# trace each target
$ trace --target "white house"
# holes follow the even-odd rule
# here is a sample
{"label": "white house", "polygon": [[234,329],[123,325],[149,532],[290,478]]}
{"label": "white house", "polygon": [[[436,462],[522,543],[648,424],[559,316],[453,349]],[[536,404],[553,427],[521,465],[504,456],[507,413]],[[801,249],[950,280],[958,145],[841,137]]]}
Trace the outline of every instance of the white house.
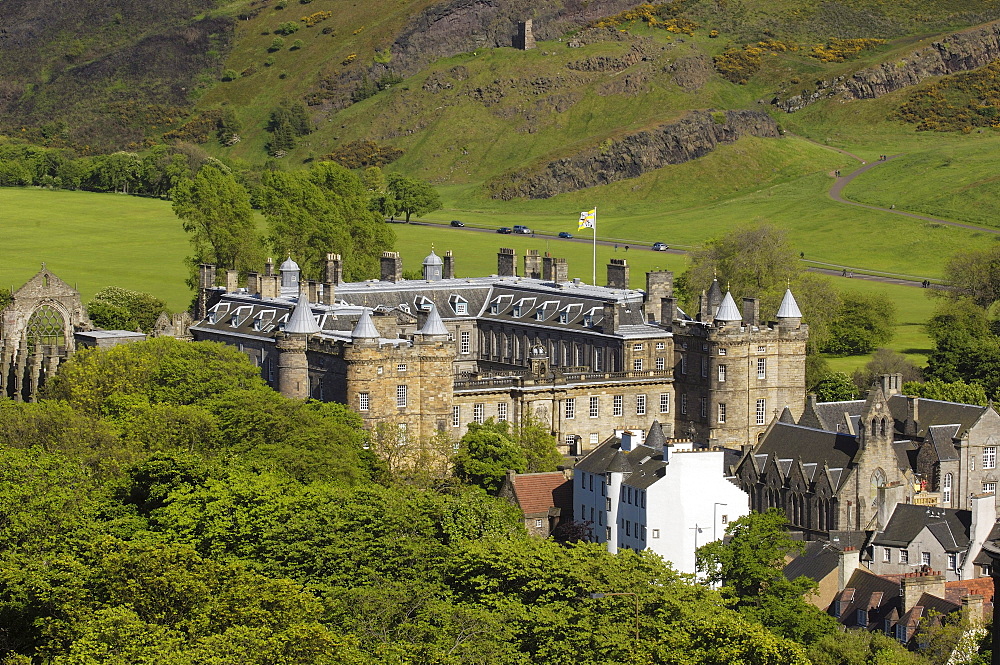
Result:
{"label": "white house", "polygon": [[691,442],[667,442],[658,422],[654,422],[644,440],[641,433],[624,432],[602,443],[577,463],[574,473],[574,511],[579,510],[577,520],[591,522],[594,541],[607,543],[608,550],[613,553],[623,548],[652,550],[671,562],[680,572],[695,573],[695,548],[723,537],[728,522],[749,514],[749,495],[724,476],[724,450],[695,447]]}

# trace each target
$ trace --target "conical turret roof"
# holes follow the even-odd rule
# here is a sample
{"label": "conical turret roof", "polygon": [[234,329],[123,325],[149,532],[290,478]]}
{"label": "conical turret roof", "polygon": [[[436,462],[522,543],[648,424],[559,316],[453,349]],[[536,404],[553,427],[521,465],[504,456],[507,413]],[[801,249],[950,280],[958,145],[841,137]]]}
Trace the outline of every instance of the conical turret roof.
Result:
{"label": "conical turret roof", "polygon": [[742,316],[730,292],[727,292],[714,317],[715,321],[731,322],[742,321]]}
{"label": "conical turret roof", "polygon": [[312,335],[321,331],[320,326],[313,315],[309,304],[307,294],[300,292],[296,305],[284,328],[284,333]]}
{"label": "conical turret roof", "polygon": [[649,429],[644,442],[644,445],[655,449],[662,449],[666,443],[666,439],[662,429],[662,427],[658,420],[654,420]]}
{"label": "conical turret roof", "polygon": [[449,333],[437,311],[436,306],[432,304],[426,320],[424,324],[416,333],[427,336],[447,336]]}
{"label": "conical turret roof", "polygon": [[299,265],[289,256],[281,265],[279,268],[279,271],[299,271],[300,269]]}
{"label": "conical turret roof", "polygon": [[801,312],[794,297],[789,289],[787,288],[777,313],[777,318],[802,318]]}
{"label": "conical turret roof", "polygon": [[607,467],[607,472],[632,473],[632,468],[625,454],[619,449],[612,457]]}
{"label": "conical turret roof", "polygon": [[713,281],[707,293],[708,302],[710,307],[715,306],[722,301],[723,297],[720,284],[719,283],[717,277],[713,277]]}
{"label": "conical turret roof", "polygon": [[380,335],[371,318],[370,309],[364,308],[358,322],[352,332],[352,339],[378,339]]}
{"label": "conical turret roof", "polygon": [[436,266],[443,266],[443,260],[436,254],[432,248],[431,252],[424,260],[422,265],[427,266],[435,265]]}

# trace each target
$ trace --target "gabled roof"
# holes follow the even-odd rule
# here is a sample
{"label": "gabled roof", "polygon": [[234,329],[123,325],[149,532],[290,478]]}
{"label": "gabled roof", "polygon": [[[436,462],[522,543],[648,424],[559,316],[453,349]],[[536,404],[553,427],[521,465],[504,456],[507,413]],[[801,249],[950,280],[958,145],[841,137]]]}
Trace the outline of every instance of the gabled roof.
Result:
{"label": "gabled roof", "polygon": [[[992,577],[983,577],[971,579],[946,582],[946,599],[951,602],[960,605],[962,597],[970,595],[979,595],[983,597],[984,607],[992,605],[994,596],[994,586]],[[983,612],[988,616],[990,614]]]}
{"label": "gabled roof", "polygon": [[884,530],[876,534],[873,543],[878,546],[907,547],[926,528],[938,541],[945,550],[953,552],[966,549],[969,544],[969,531],[971,523],[971,512],[967,510],[948,509],[901,503],[897,504]]}
{"label": "gabled roof", "polygon": [[938,461],[954,461],[959,459],[958,452],[954,443],[954,439],[957,435],[960,426],[956,424],[948,425],[935,425],[927,428],[928,437],[929,441]]}
{"label": "gabled roof", "polygon": [[872,573],[863,567],[855,570],[845,588],[854,590],[853,597],[847,598],[842,594],[836,599],[841,601],[839,622],[846,626],[857,626],[857,610],[862,609],[868,613],[868,627],[880,631],[884,625],[884,620],[898,614],[900,594],[900,582]]}
{"label": "gabled roof", "polygon": [[526,515],[545,513],[552,507],[564,508],[568,510],[572,508],[572,486],[571,481],[567,480],[561,471],[548,473],[517,474],[513,478],[513,488],[517,504]]}
{"label": "gabled roof", "polygon": [[810,541],[806,546],[804,551],[787,564],[783,570],[784,577],[793,581],[802,575],[818,582],[838,568],[841,550],[831,543],[826,541]]}
{"label": "gabled roof", "polygon": [[[814,463],[822,467],[824,464],[832,469],[844,469],[850,465],[858,451],[858,442],[853,435],[811,428],[783,422],[778,420],[769,428],[761,442],[755,450],[755,455],[768,455],[780,460],[800,459],[804,463]],[[831,483],[835,490],[839,488],[840,476],[833,477],[831,473]]]}
{"label": "gabled roof", "polygon": [[961,435],[976,423],[988,407],[922,398],[908,398],[902,395],[894,395],[888,400],[895,419],[900,422],[905,421],[906,417],[908,399],[917,399],[917,437],[922,438],[927,437],[927,430],[930,426],[955,424],[959,425],[957,436]]}
{"label": "gabled roof", "polygon": [[621,450],[621,439],[612,437],[591,451],[574,466],[576,470],[592,473],[599,475],[614,471],[626,464],[630,473],[625,478],[625,484],[634,488],[647,489],[663,476],[667,464],[664,460],[664,449],[659,450],[643,445],[639,445],[627,452]]}
{"label": "gabled roof", "polygon": [[848,431],[847,426],[851,418],[859,416],[865,400],[842,401],[836,402],[815,402],[809,399],[804,412],[799,422],[802,425],[830,431],[838,431],[838,426],[842,426],[842,431]]}

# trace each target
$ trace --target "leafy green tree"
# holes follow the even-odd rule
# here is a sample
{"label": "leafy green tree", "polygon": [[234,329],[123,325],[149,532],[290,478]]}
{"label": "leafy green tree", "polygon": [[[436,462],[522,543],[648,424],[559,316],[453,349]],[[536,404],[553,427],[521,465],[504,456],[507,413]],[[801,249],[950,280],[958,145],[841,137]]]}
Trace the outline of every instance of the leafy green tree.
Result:
{"label": "leafy green tree", "polygon": [[968,384],[961,380],[949,383],[944,382],[937,379],[931,379],[926,382],[908,382],[903,384],[902,389],[903,394],[930,399],[983,406],[987,405],[988,399],[983,386],[978,384]]}
{"label": "leafy green tree", "polygon": [[977,306],[987,309],[1000,298],[1000,246],[994,245],[985,249],[963,251],[951,257],[945,267],[945,278],[951,288],[943,293],[953,298],[968,298]]}
{"label": "leafy green tree", "polygon": [[696,567],[711,582],[721,584],[722,596],[735,600],[735,607],[749,618],[759,621],[784,637],[808,644],[836,630],[836,621],[805,601],[803,596],[816,592],[816,582],[805,577],[789,580],[782,573],[786,555],[803,551],[803,544],[792,539],[785,529],[787,522],[783,514],[773,508],[765,513],[752,513],[731,523],[727,529],[726,538],[698,548],[696,555]]}
{"label": "leafy green tree", "polygon": [[96,293],[94,297],[87,305],[88,314],[92,322],[100,328],[109,329],[133,330],[140,329],[145,333],[150,333],[159,315],[167,311],[163,301],[150,294],[133,291],[119,287],[106,287]]}
{"label": "leafy green tree", "polygon": [[961,381],[982,385],[989,398],[1000,399],[1000,337],[994,331],[996,324],[990,320],[986,310],[967,300],[952,303],[938,311],[928,323],[928,331],[936,346],[929,357],[925,375],[928,379],[937,379],[947,383]]}
{"label": "leafy green tree", "polygon": [[891,349],[879,348],[872,356],[871,360],[861,369],[855,371],[852,375],[852,379],[862,395],[866,394],[878,377],[889,374],[901,374],[903,382],[918,381],[922,379],[921,369],[905,356]]}
{"label": "leafy green tree", "polygon": [[844,293],[842,304],[830,326],[830,334],[823,348],[826,352],[841,355],[865,355],[886,344],[892,339],[895,323],[895,304],[884,295],[855,292]]}
{"label": "leafy green tree", "polygon": [[839,303],[839,295],[828,279],[824,279],[804,272],[796,251],[790,245],[783,230],[769,224],[759,224],[740,228],[710,241],[702,248],[690,254],[690,268],[677,280],[677,290],[689,311],[697,309],[698,295],[717,278],[722,286],[731,290],[738,303],[742,297],[759,298],[761,311],[767,317],[777,311],[786,288],[791,288],[806,322],[810,327],[810,351],[817,350],[826,337],[828,328]]}
{"label": "leafy green tree", "polygon": [[442,203],[436,191],[429,183],[395,173],[387,175],[387,189],[396,203],[396,212],[404,213],[407,224],[413,215],[420,216],[441,208]]}
{"label": "leafy green tree", "polygon": [[198,171],[194,179],[183,179],[172,189],[173,211],[183,222],[184,229],[190,236],[194,254],[189,260],[193,267],[201,263],[211,263],[222,269],[252,270],[261,262],[263,251],[256,229],[248,193],[232,174],[214,163],[208,163]]}
{"label": "leafy green tree", "polygon": [[454,473],[459,479],[479,486],[491,493],[498,489],[508,469],[524,474],[528,467],[528,461],[524,449],[512,439],[506,422],[498,422],[491,418],[483,423],[469,423],[467,432],[460,441],[458,451],[454,458]]}
{"label": "leafy green tree", "polygon": [[269,242],[276,251],[289,253],[296,257],[306,276],[319,279],[327,252],[337,252],[343,256],[345,279],[362,280],[378,274],[378,257],[393,246],[395,238],[390,226],[370,210],[368,193],[357,175],[332,162],[321,162],[311,166],[307,171],[294,173],[270,171],[263,174],[260,192],[261,206],[269,227]]}
{"label": "leafy green tree", "polygon": [[562,461],[562,457],[558,450],[556,439],[546,427],[536,418],[531,414],[526,412],[522,416],[521,421],[513,430],[513,436],[524,452],[527,463],[526,471],[530,473],[555,471]]}
{"label": "leafy green tree", "polygon": [[821,380],[812,388],[812,392],[816,394],[817,400],[821,402],[846,401],[857,399],[859,392],[857,387],[847,374],[840,372],[835,372],[830,374],[825,378]]}

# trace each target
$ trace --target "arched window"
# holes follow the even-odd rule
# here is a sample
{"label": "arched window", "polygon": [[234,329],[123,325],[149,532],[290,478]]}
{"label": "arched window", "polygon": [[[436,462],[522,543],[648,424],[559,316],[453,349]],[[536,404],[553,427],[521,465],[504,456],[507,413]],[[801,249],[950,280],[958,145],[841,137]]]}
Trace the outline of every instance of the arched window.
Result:
{"label": "arched window", "polygon": [[886,475],[884,471],[879,467],[872,475],[871,480],[873,487],[877,488],[885,485],[886,479]]}
{"label": "arched window", "polygon": [[877,421],[874,417],[871,422],[871,433],[874,437],[877,433]]}
{"label": "arched window", "polygon": [[42,305],[31,315],[27,327],[27,342],[29,347],[33,347],[37,344],[46,345],[66,345],[64,317],[54,308],[48,305]]}
{"label": "arched window", "polygon": [[886,419],[882,417],[880,427],[880,434],[883,436],[887,435],[886,434]]}

